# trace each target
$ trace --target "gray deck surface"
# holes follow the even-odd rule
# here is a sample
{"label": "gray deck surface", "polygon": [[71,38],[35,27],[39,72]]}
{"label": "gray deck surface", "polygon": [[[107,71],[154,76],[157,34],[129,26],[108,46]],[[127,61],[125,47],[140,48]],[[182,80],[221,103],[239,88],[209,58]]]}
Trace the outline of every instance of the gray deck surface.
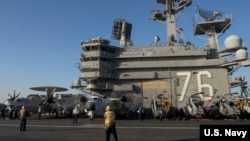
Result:
{"label": "gray deck surface", "polygon": [[[92,121],[85,118],[79,118],[78,124],[73,124],[71,118],[65,119],[43,119],[39,120],[35,118],[28,118],[27,123],[27,132],[19,132],[19,120],[6,120],[0,119],[0,137],[1,141],[105,141],[105,135],[103,127],[103,118],[98,118]],[[136,120],[117,120],[117,124],[118,140],[121,141],[199,141],[199,125],[202,124],[250,124],[250,121],[243,121],[235,120],[237,121],[227,120],[206,120],[196,121],[194,120],[184,121],[162,120],[146,119],[142,121]],[[112,136],[110,141],[114,140]]]}

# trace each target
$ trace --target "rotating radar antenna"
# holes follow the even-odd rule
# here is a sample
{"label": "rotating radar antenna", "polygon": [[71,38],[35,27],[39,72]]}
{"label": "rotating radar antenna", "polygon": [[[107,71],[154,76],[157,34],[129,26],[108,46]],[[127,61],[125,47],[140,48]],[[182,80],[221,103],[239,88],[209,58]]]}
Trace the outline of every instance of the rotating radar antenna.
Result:
{"label": "rotating radar antenna", "polygon": [[198,11],[197,12],[201,18],[202,18],[206,21],[213,21],[219,18],[222,18],[223,13],[219,11],[210,11],[202,9],[198,7]]}
{"label": "rotating radar antenna", "polygon": [[230,26],[232,21],[232,17],[227,15],[224,15],[222,12],[218,11],[210,11],[203,9],[198,6],[197,5],[196,16],[196,20],[194,26],[195,24],[195,35],[199,35],[210,34],[211,36],[211,32],[216,33],[224,33]]}
{"label": "rotating radar antenna", "polygon": [[194,35],[205,35],[208,37],[208,41],[207,46],[208,46],[210,50],[210,54],[209,58],[218,58],[218,52],[220,49],[218,44],[218,40],[219,36],[223,34],[231,25],[232,19],[232,17],[225,15],[222,12],[218,11],[209,11],[202,9],[197,6],[197,10],[196,19],[194,26],[195,26],[194,31]]}

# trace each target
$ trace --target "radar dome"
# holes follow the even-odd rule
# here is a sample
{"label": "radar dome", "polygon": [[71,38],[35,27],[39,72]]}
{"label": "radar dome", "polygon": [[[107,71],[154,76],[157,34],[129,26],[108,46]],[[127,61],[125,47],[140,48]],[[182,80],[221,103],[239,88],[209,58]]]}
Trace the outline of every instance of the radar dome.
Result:
{"label": "radar dome", "polygon": [[230,49],[240,47],[242,46],[242,40],[239,36],[235,35],[230,35],[232,36],[227,37],[224,42],[226,49]]}
{"label": "radar dome", "polygon": [[244,49],[240,49],[236,51],[235,55],[237,60],[240,60],[247,59],[248,55],[246,54],[248,54],[246,50]]}

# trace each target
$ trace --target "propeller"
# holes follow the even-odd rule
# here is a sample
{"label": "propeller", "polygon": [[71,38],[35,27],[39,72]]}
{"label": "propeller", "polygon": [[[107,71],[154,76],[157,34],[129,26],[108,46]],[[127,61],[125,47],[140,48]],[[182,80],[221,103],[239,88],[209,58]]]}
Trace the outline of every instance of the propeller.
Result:
{"label": "propeller", "polygon": [[18,98],[21,93],[22,92],[18,92],[16,95],[16,91],[15,89],[12,95],[9,93],[8,94],[11,100],[16,100],[14,99]]}
{"label": "propeller", "polygon": [[47,99],[45,103],[47,104],[54,103],[55,103],[54,100],[53,95],[56,89],[54,88],[51,92],[47,87],[45,90],[47,94]]}

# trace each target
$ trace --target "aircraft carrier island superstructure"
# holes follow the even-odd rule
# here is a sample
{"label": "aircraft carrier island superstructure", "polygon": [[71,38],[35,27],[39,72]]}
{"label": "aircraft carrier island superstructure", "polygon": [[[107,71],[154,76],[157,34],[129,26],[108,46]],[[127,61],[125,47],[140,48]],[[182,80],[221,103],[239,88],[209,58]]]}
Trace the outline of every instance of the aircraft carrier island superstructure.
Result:
{"label": "aircraft carrier island superstructure", "polygon": [[[232,78],[233,72],[243,66],[249,66],[250,62],[247,55],[247,48],[242,45],[242,39],[236,35],[229,36],[225,41],[225,50],[219,50],[217,35],[225,32],[230,26],[233,18],[223,15],[219,12],[213,11],[211,12],[198,8],[197,12],[198,16],[194,28],[194,35],[207,35],[208,39],[208,43],[206,47],[202,48],[197,48],[190,42],[185,42],[181,39],[177,39],[177,35],[175,15],[192,4],[192,0],[157,0],[157,3],[166,5],[166,9],[162,10],[152,10],[153,15],[152,20],[157,21],[166,22],[167,32],[167,43],[160,46],[158,36],[155,37],[155,44],[151,46],[138,47],[134,47],[130,40],[130,36],[132,28],[131,24],[122,19],[118,19],[114,20],[113,25],[112,38],[120,41],[120,47],[111,45],[110,40],[104,39],[99,37],[90,39],[85,41],[81,41],[81,47],[83,51],[80,57],[80,65],[79,67],[81,74],[79,78],[71,88],[82,88],[88,90],[93,94],[119,98],[120,97],[126,97],[127,100],[132,100],[137,97],[141,100],[138,104],[143,104],[143,107],[150,108],[152,101],[160,95],[171,100],[172,106],[179,108],[185,107],[189,97],[195,94],[200,94],[201,100],[210,105],[214,97],[219,95],[230,94],[232,87],[240,86],[247,83],[242,77]],[[87,83],[82,87],[81,80]],[[231,60],[226,58],[233,58]]]}

